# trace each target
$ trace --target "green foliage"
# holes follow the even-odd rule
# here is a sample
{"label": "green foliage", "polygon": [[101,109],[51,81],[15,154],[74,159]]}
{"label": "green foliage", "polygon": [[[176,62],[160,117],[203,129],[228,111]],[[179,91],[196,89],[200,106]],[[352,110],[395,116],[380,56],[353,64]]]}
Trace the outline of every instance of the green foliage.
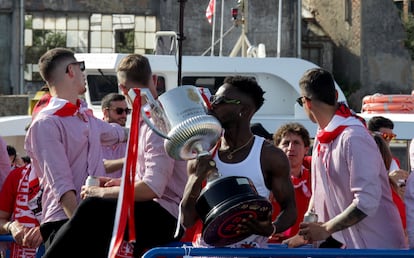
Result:
{"label": "green foliage", "polygon": [[339,76],[336,77],[336,81],[338,85],[339,85],[344,94],[347,99],[354,93],[360,89],[361,89],[362,86],[360,82],[350,82],[350,81]]}
{"label": "green foliage", "polygon": [[47,46],[48,49],[52,49],[58,47],[66,47],[66,34],[65,34],[62,32],[50,32],[46,34],[45,43],[44,45]]}
{"label": "green foliage", "polygon": [[134,31],[132,30],[126,30],[124,31],[117,31],[116,37],[116,41],[115,52],[120,53],[134,53]]}
{"label": "green foliage", "polygon": [[404,42],[405,47],[409,50],[411,57],[411,59],[414,59],[414,16],[411,14],[409,14],[406,22],[404,22],[404,24],[407,36]]}
{"label": "green foliage", "polygon": [[25,29],[32,29],[33,19],[31,15],[25,15]]}
{"label": "green foliage", "polygon": [[[66,35],[61,32],[55,32],[47,30],[33,30],[33,46],[25,46],[25,64],[34,64],[38,63],[39,58],[48,50],[57,47],[66,47]],[[38,73],[32,73],[33,78],[31,79],[34,81],[41,81],[42,79]]]}

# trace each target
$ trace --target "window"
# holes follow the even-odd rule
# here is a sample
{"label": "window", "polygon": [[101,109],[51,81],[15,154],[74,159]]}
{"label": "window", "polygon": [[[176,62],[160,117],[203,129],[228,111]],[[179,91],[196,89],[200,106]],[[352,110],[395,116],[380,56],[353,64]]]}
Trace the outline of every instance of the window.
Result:
{"label": "window", "polygon": [[118,53],[133,53],[134,51],[134,31],[132,30],[115,30],[115,52]]}

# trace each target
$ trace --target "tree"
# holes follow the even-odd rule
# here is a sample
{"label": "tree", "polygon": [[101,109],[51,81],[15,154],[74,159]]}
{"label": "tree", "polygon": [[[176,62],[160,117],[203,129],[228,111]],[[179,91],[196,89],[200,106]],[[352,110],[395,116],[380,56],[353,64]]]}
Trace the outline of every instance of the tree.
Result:
{"label": "tree", "polygon": [[414,18],[412,14],[408,14],[407,20],[404,23],[405,28],[407,36],[404,42],[405,47],[409,50],[411,57],[411,59],[414,59]]}

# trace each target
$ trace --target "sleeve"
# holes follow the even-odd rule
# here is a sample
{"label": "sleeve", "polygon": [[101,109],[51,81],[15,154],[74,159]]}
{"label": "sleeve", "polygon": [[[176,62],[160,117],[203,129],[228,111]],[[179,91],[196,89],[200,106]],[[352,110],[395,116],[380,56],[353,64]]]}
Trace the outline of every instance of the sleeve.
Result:
{"label": "sleeve", "polygon": [[14,206],[17,194],[18,185],[21,178],[22,172],[23,167],[19,168],[17,168],[11,171],[7,177],[2,188],[1,187],[0,196],[0,210],[5,211],[11,213],[13,213]]}
{"label": "sleeve", "polygon": [[30,137],[30,148],[26,148],[27,150],[31,149],[29,155],[35,160],[39,167],[38,173],[42,174],[41,178],[46,178],[46,181],[53,187],[51,187],[53,194],[57,200],[60,200],[63,194],[72,190],[76,191],[76,188],[73,182],[74,182],[72,170],[67,152],[68,150],[64,135],[67,133],[59,125],[59,121],[51,116],[48,118],[36,121],[31,127],[27,137]]}
{"label": "sleeve", "polygon": [[113,145],[121,142],[125,142],[128,136],[126,132],[125,128],[116,123],[108,123],[97,119],[97,123],[100,129],[101,133],[100,137],[100,141],[102,145]]}
{"label": "sleeve", "polygon": [[388,180],[388,174],[378,148],[372,137],[367,134],[358,134],[348,135],[345,145],[345,152],[347,163],[350,173],[350,188],[354,198],[353,203],[363,212],[367,215],[370,216],[376,213],[379,207],[383,189],[382,188],[384,184],[383,180]]}
{"label": "sleeve", "polygon": [[414,137],[411,141],[409,149],[409,153],[410,163],[411,172],[413,172],[414,170]]}
{"label": "sleeve", "polygon": [[164,193],[165,189],[171,178],[173,173],[174,167],[174,160],[170,157],[169,157],[164,148],[164,139],[159,136],[148,127],[145,127],[145,141],[144,154],[140,153],[139,155],[144,155],[145,172],[142,180],[155,192],[160,199]]}
{"label": "sleeve", "polygon": [[414,173],[410,173],[410,174],[407,181],[406,189],[404,198],[405,202],[406,214],[406,223],[407,227],[406,227],[409,243],[409,247],[410,249],[414,249]]}
{"label": "sleeve", "polygon": [[11,169],[10,159],[9,158],[7,150],[7,144],[4,139],[0,137],[0,189]]}

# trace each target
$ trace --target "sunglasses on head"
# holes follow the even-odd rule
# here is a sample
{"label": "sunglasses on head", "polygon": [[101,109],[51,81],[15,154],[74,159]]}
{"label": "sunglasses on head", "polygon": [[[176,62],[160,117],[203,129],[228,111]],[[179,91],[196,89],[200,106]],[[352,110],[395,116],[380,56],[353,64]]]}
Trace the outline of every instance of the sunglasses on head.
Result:
{"label": "sunglasses on head", "polygon": [[70,72],[69,71],[69,65],[71,65],[78,64],[81,71],[83,72],[85,69],[85,63],[84,61],[80,61],[78,62],[73,62],[68,64],[66,68],[66,73]]}
{"label": "sunglasses on head", "polygon": [[385,140],[390,141],[396,138],[397,135],[392,133],[390,135],[389,133],[375,132],[377,134],[382,136]]}
{"label": "sunglasses on head", "polygon": [[216,105],[218,105],[222,103],[229,104],[239,104],[242,102],[239,100],[226,98],[225,96],[220,96],[212,95],[210,98],[210,103]]}
{"label": "sunglasses on head", "polygon": [[126,109],[121,108],[117,107],[119,108],[105,108],[108,109],[113,110],[117,113],[115,114],[122,115],[123,113],[124,111],[128,116],[131,112],[131,109],[129,108],[124,108]]}

